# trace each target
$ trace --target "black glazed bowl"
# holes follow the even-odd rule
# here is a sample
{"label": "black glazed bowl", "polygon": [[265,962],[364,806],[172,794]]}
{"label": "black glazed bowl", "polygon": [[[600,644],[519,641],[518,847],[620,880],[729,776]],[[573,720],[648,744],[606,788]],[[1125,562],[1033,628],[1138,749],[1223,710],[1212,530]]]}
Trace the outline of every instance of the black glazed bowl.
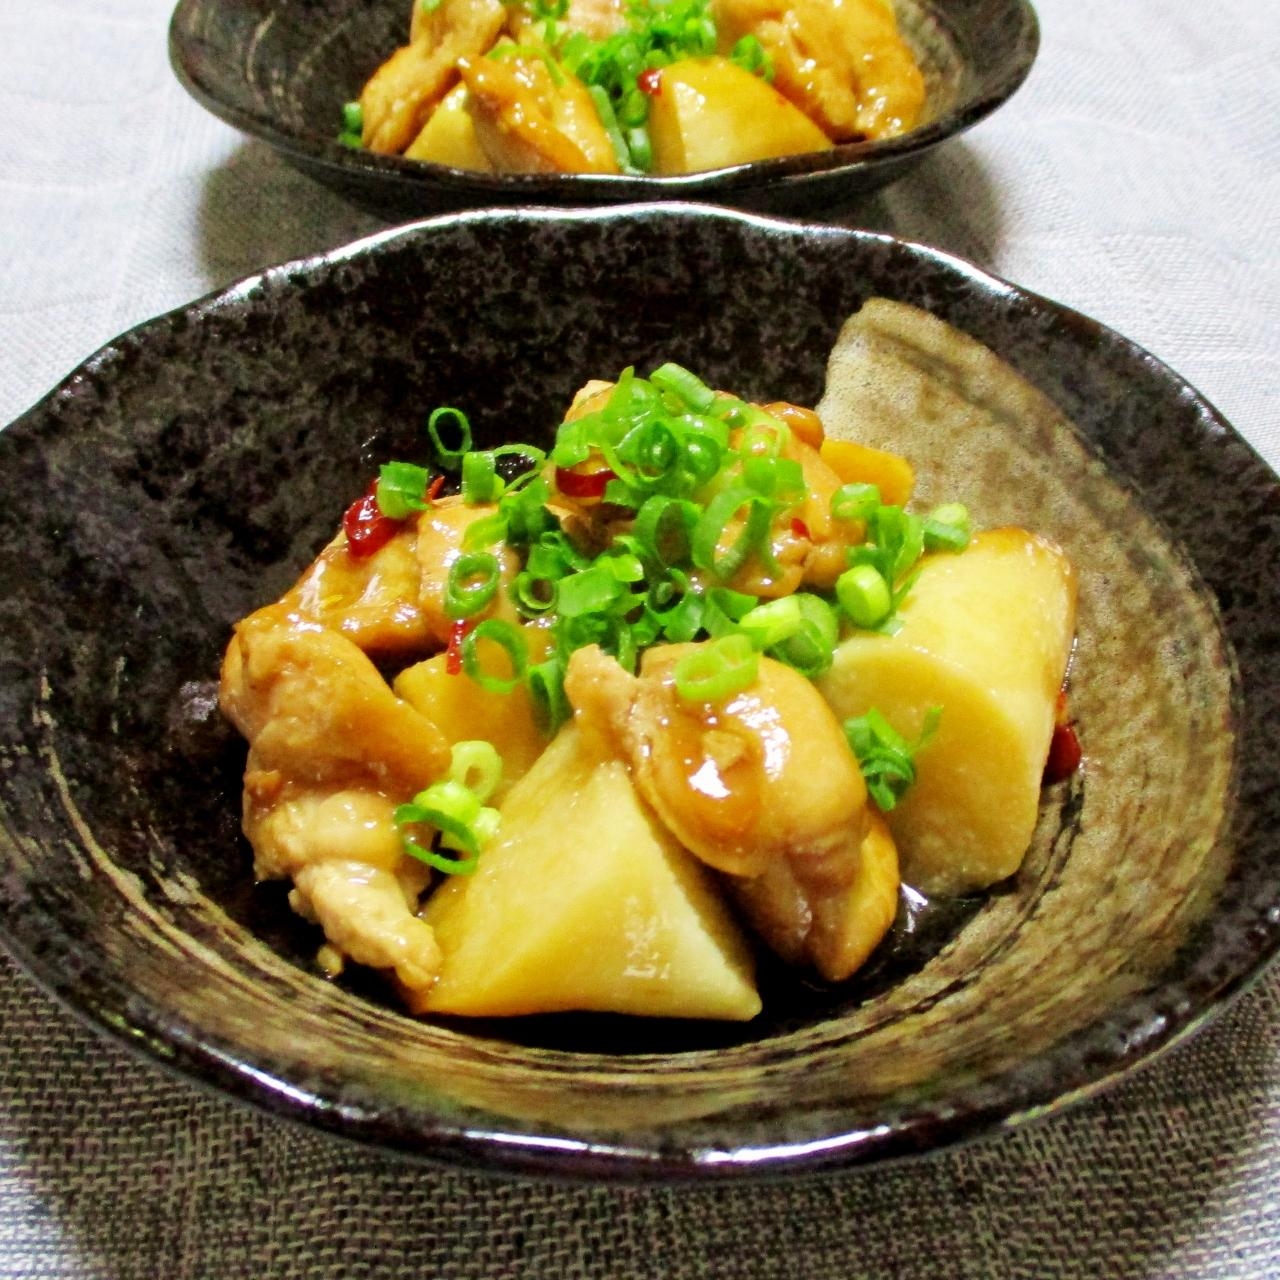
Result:
{"label": "black glazed bowl", "polygon": [[[268,272],[142,326],[103,348],[0,437],[0,934],[33,975],[93,1024],[179,1071],[280,1114],[402,1153],[473,1166],[602,1178],[723,1178],[852,1167],[1003,1129],[1094,1091],[1190,1032],[1252,979],[1280,945],[1280,677],[1279,489],[1276,478],[1206,402],[1153,357],[1096,323],[936,251],[870,233],[785,223],[693,205],[586,211],[490,211],[442,217]],[[243,745],[214,707],[215,676],[232,621],[284,589],[325,541],[380,459],[420,455],[423,414],[442,402],[467,408],[482,440],[537,436],[585,378],[674,358],[751,398],[819,399],[828,351],[843,318],[875,295],[923,306],[994,349],[1040,390],[981,414],[996,445],[962,475],[947,474],[948,442],[927,461],[944,489],[971,502],[983,523],[1020,519],[1062,541],[1080,570],[1081,600],[1072,698],[1087,767],[1047,794],[1028,862],[1008,886],[927,922],[905,916],[865,976],[838,990],[773,982],[758,1020],[730,1027],[592,1017],[437,1023],[407,1018],[379,991],[326,982],[312,966],[318,936],[288,915],[281,892],[255,888],[238,824]],[[495,255],[527,265],[519,283],[490,268]],[[1041,412],[1047,394],[1079,427]]]}
{"label": "black glazed bowl", "polygon": [[342,104],[356,97],[372,72],[407,38],[409,0],[179,0],[170,25],[170,59],[178,78],[202,105],[232,125],[271,144],[293,165],[361,207],[394,222],[450,209],[513,204],[586,205],[647,200],[698,200],[769,212],[823,215],[897,178],[935,146],[977,123],[1011,96],[1028,74],[1038,49],[1039,26],[1028,0],[898,0],[899,21],[924,70],[929,101],[927,122],[901,138],[688,175],[652,179],[605,175],[489,175],[347,149],[337,142]]}

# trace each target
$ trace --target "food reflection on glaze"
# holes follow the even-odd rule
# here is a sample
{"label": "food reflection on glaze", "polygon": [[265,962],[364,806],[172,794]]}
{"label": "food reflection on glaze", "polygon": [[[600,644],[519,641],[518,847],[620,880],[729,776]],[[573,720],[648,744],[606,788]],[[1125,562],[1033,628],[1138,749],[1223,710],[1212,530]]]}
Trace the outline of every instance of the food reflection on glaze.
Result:
{"label": "food reflection on glaze", "polygon": [[409,43],[392,54],[344,111],[341,139],[349,146],[482,172],[674,174],[715,169],[785,155],[829,149],[838,143],[892,138],[920,124],[925,108],[925,84],[911,50],[900,35],[891,0],[508,0],[413,0]]}
{"label": "food reflection on glaze", "polygon": [[956,502],[912,514],[910,462],[854,441],[830,439],[814,412],[789,404],[751,405],[670,364],[642,377],[588,383],[572,402],[549,454],[528,445],[478,451],[458,409],[437,409],[428,427],[435,467],[389,463],[294,589],[239,623],[222,667],[221,705],[249,741],[243,818],[259,877],[292,879],[291,905],[325,932],[322,962],[333,972],[347,959],[386,972],[412,1011],[486,1016],[584,1010],[748,1020],[761,1008],[752,970],[755,945],[835,983],[865,963],[895,920],[902,880],[928,893],[968,893],[1014,873],[1030,841],[1073,636],[1075,588],[1071,567],[1053,543],[1019,528],[970,533],[968,512]]}

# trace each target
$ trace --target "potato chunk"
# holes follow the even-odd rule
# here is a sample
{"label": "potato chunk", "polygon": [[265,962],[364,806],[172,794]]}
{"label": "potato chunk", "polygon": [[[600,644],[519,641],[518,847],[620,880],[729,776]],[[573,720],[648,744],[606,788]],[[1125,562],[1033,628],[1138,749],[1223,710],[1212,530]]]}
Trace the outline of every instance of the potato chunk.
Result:
{"label": "potato chunk", "polygon": [[1054,544],[1017,528],[1004,528],[980,533],[963,553],[931,555],[923,561],[919,577],[900,610],[901,628],[895,635],[859,633],[843,641],[820,688],[840,719],[861,715],[874,706],[908,739],[919,733],[929,707],[941,706],[943,715],[935,738],[917,757],[917,781],[887,818],[901,857],[903,879],[927,893],[959,894],[985,887],[1017,871],[1036,825],[1042,775],[1054,724],[1055,705],[1069,659],[1074,628],[1076,585],[1071,564]]}
{"label": "potato chunk", "polygon": [[502,834],[483,854],[474,876],[451,878],[429,901],[422,918],[433,928],[444,958],[439,979],[429,992],[409,996],[415,1011],[494,1016],[569,1010],[609,1011],[642,1015],[747,1020],[760,1010],[749,952],[707,871],[656,822],[635,794],[624,763],[596,751],[573,725],[566,727],[502,805]]}
{"label": "potato chunk", "polygon": [[655,173],[665,175],[714,169],[785,155],[830,149],[833,144],[821,129],[766,82],[725,58],[712,57],[679,61],[661,70],[658,91],[651,99],[649,123]]}
{"label": "potato chunk", "polygon": [[532,700],[524,684],[508,693],[485,690],[464,672],[449,673],[447,655],[439,654],[404,669],[394,680],[393,691],[438,727],[450,745],[469,739],[483,739],[493,744],[503,761],[503,774],[491,803],[497,804],[514,783],[528,771],[547,744],[537,724]]}
{"label": "potato chunk", "polygon": [[461,169],[492,173],[493,167],[479,143],[468,107],[467,87],[460,83],[449,92],[437,106],[417,136],[404,153],[407,158],[442,164]]}

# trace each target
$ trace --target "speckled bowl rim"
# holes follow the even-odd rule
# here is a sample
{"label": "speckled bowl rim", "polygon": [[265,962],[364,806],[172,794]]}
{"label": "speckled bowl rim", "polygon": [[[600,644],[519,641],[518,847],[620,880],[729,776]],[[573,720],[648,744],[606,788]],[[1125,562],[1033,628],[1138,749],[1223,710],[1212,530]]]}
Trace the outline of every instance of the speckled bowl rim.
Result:
{"label": "speckled bowl rim", "polygon": [[[474,1170],[579,1179],[630,1181],[727,1181],[844,1170],[931,1151],[1024,1125],[1096,1094],[1188,1038],[1250,986],[1280,952],[1280,900],[1235,905],[1212,920],[1215,929],[1184,947],[1181,974],[1142,995],[1118,1001],[1104,1020],[1070,1034],[1026,1063],[980,1082],[965,1080],[954,1097],[887,1110],[884,1122],[868,1127],[841,1123],[835,1109],[829,1135],[811,1142],[760,1142],[758,1120],[753,1141],[694,1149],[681,1146],[678,1131],[642,1131],[635,1142],[603,1142],[510,1129],[458,1124],[422,1108],[392,1118],[331,1091],[303,1088],[262,1062],[245,1060],[196,1026],[121,990],[90,968],[70,973],[47,959],[55,950],[31,946],[0,912],[0,939],[38,982],[88,1024],[188,1079],[281,1116],[387,1151]],[[234,308],[253,310],[253,296],[267,280],[279,287],[398,242],[492,221],[583,223],[694,217],[740,224],[776,236],[876,242],[897,246],[1008,311],[1024,312],[1036,323],[1064,323],[1082,344],[1105,344],[1165,384],[1171,397],[1194,408],[1200,426],[1217,442],[1230,442],[1256,469],[1251,478],[1265,480],[1269,502],[1280,512],[1280,479],[1204,397],[1149,352],[1093,319],[998,277],[957,256],[891,236],[690,204],[564,210],[556,208],[492,209],[446,214],[393,228],[331,251],[268,269],[128,330],[101,348],[5,430],[26,429],[88,372],[118,369],[121,350],[172,319],[193,319]],[[1224,624],[1228,642],[1249,641]],[[1246,759],[1243,772],[1261,767]]]}
{"label": "speckled bowl rim", "polygon": [[491,175],[347,148],[331,137],[283,124],[270,114],[245,111],[221,97],[215,86],[200,76],[183,40],[183,25],[189,11],[203,0],[179,0],[169,25],[169,58],[175,76],[197,102],[228,124],[312,165],[349,178],[353,175],[395,185],[403,191],[438,191],[443,199],[467,196],[477,207],[495,202],[529,204],[552,200],[579,203],[655,200],[698,201],[764,187],[784,187],[819,174],[859,174],[895,161],[906,162],[973,127],[1010,99],[1028,77],[1039,52],[1040,24],[1030,0],[1016,0],[1021,20],[1016,53],[998,78],[980,94],[967,99],[942,116],[898,138],[839,145],[829,151],[807,153],[683,175],[641,178],[604,174],[541,175],[533,174]]}

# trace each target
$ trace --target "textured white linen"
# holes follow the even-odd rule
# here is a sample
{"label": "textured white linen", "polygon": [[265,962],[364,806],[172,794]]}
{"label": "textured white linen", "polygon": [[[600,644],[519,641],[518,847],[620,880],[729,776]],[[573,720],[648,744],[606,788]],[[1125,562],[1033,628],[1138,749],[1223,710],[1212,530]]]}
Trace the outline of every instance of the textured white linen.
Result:
{"label": "textured white linen", "polygon": [[[203,1093],[89,1035],[0,958],[0,1277],[715,1276],[837,1277],[1191,1277],[1214,1280],[1280,1276],[1280,975],[1273,974],[1206,1033],[1114,1092],[1029,1130],[915,1164],[802,1186],[713,1191],[564,1188],[426,1172],[310,1134]],[[860,210],[863,223],[935,244],[1100,319],[1152,350],[1207,395],[1274,466],[1280,466],[1280,27],[1274,0],[1040,0],[1043,49],[1029,82],[1007,107]],[[0,423],[15,417],[100,344],[124,328],[266,264],[330,247],[377,227],[205,113],[176,85],[165,60],[169,0],[0,0]]]}

